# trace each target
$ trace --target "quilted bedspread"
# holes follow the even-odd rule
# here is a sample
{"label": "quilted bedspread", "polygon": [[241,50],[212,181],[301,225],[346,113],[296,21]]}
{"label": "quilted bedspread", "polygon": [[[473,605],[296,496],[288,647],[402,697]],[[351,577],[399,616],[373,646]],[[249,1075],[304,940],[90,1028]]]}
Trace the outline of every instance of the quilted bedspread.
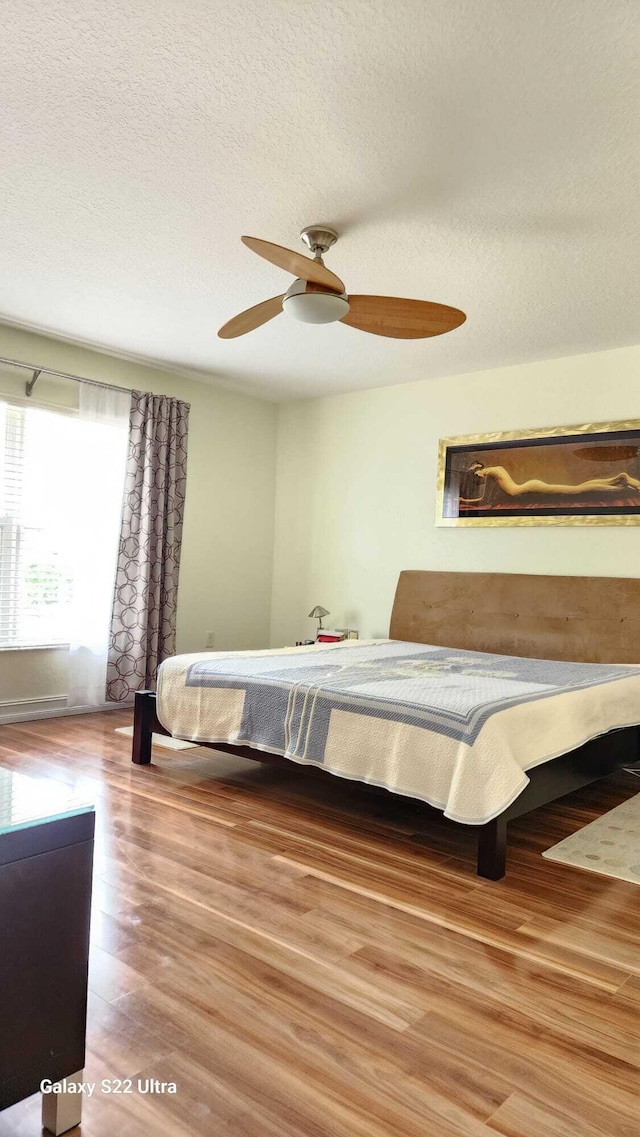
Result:
{"label": "quilted bedspread", "polygon": [[504,812],[529,782],[526,771],[608,731],[640,722],[640,667],[550,661],[480,653],[414,643],[386,641],[356,641],[265,651],[179,655],[163,662],[158,677],[158,717],[173,736],[197,741],[235,743],[285,756],[295,762],[320,766],[335,775],[379,786],[430,803],[458,822],[481,824]]}

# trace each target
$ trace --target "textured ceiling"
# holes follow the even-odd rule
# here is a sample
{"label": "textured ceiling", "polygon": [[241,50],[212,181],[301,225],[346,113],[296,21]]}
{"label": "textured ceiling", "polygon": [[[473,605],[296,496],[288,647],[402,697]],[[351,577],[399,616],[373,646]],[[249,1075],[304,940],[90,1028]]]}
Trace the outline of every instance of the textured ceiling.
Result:
{"label": "textured ceiling", "polygon": [[[640,305],[639,208],[640,5],[634,0],[138,0],[4,0],[0,63],[0,319],[184,368],[191,368],[275,398],[375,386],[638,342]],[[234,313],[286,289],[292,279],[240,245],[243,232],[297,248],[299,229],[320,219],[335,224],[343,235],[326,260],[351,290],[423,298],[462,307],[469,315],[464,327],[439,339],[405,342],[369,336],[339,324],[319,327],[297,324],[285,315],[238,341],[218,341],[215,330]]]}

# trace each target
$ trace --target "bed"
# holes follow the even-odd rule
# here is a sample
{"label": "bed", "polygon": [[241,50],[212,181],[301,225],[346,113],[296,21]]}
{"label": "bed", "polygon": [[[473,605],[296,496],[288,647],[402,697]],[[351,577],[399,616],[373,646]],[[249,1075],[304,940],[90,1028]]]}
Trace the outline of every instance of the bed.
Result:
{"label": "bed", "polygon": [[173,657],[161,666],[157,693],[139,692],[135,697],[133,762],[150,763],[152,732],[163,733],[252,759],[319,766],[333,774],[424,801],[458,823],[478,826],[478,875],[497,881],[505,872],[508,821],[640,759],[640,580],[630,579],[407,571],[399,575],[388,639],[262,652],[211,653]]}

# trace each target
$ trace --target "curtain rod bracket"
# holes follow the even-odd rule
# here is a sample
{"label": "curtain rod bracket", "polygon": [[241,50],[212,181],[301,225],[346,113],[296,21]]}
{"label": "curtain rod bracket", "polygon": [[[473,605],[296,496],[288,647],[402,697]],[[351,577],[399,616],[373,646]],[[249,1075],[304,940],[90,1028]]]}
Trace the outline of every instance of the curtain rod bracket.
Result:
{"label": "curtain rod bracket", "polygon": [[34,370],[32,378],[26,383],[25,390],[26,396],[29,397],[31,396],[35,385],[38,379],[41,374],[41,370]]}

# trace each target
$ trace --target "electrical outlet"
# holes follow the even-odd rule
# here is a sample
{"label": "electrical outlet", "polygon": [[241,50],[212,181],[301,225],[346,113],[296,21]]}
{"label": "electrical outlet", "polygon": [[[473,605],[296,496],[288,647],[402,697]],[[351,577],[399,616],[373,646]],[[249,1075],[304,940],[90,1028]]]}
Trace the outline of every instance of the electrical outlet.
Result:
{"label": "electrical outlet", "polygon": [[215,631],[208,631],[206,641],[206,645],[205,645],[207,649],[213,649],[215,645]]}

